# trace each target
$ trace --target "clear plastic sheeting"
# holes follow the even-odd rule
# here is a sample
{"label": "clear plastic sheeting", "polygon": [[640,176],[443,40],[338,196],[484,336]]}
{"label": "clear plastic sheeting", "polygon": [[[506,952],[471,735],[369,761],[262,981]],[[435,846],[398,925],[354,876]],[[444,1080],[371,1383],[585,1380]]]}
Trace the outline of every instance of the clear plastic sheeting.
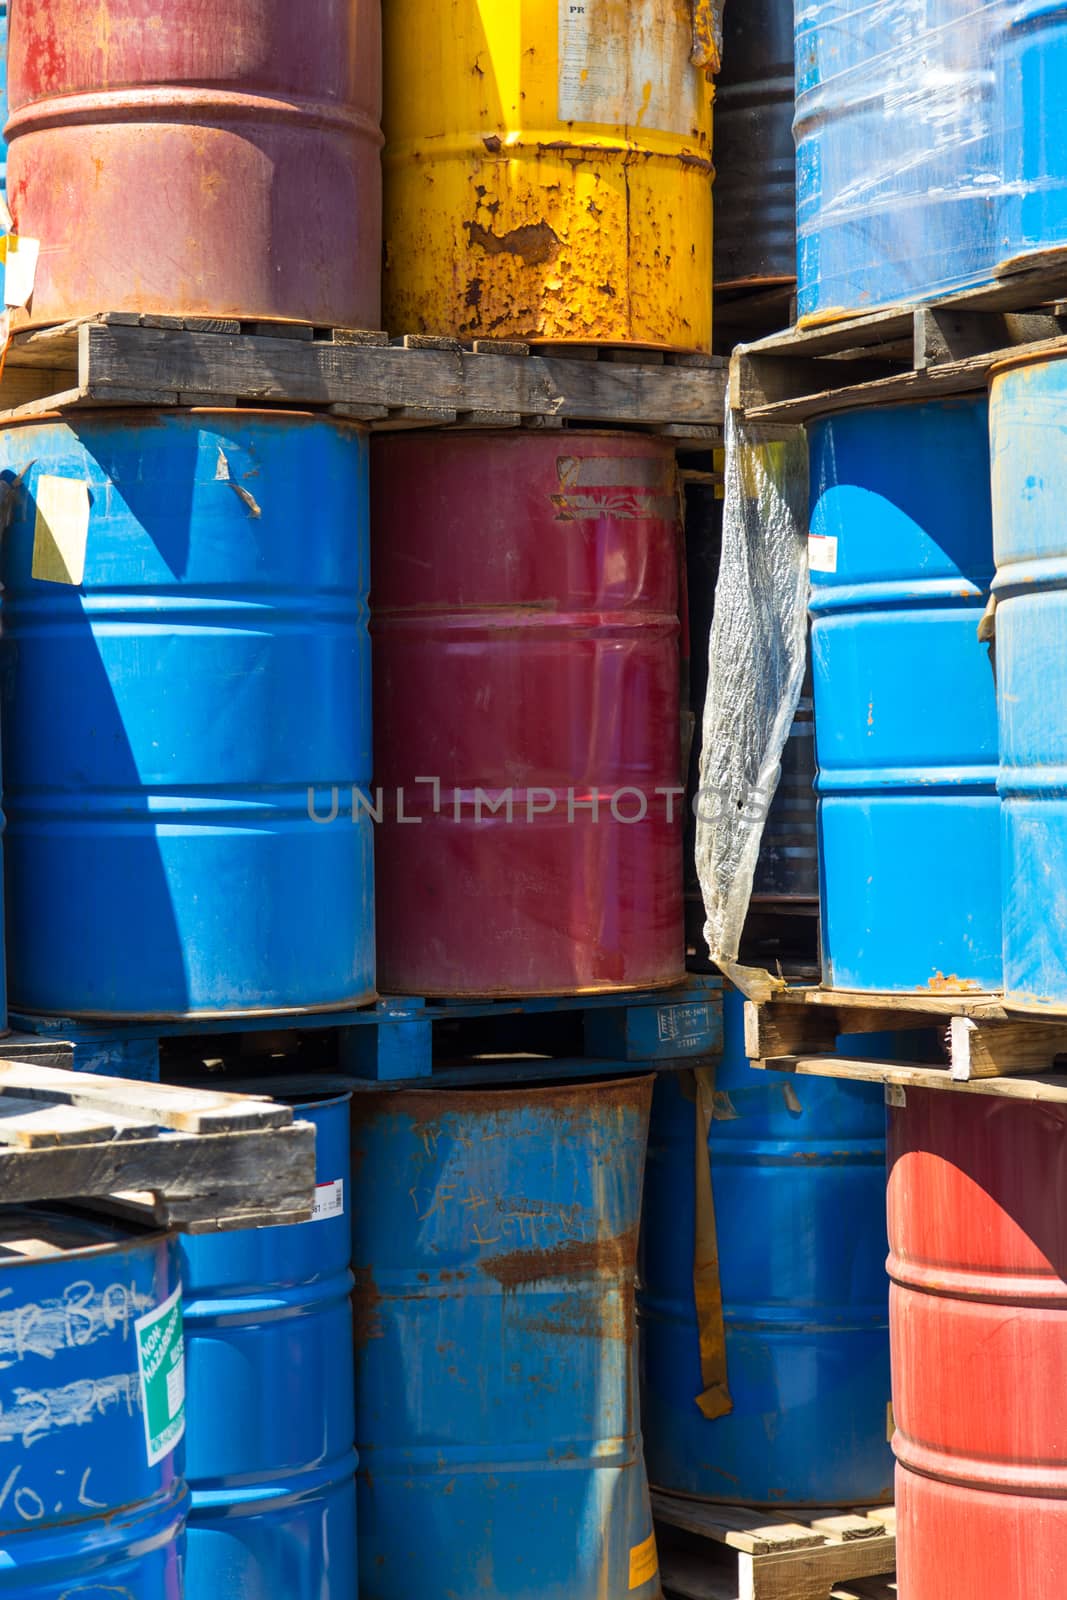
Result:
{"label": "clear plastic sheeting", "polygon": [[1005,261],[1033,250],[1067,244],[1067,8],[1041,0],[880,0],[798,0],[796,12],[798,235],[798,311],[802,319],[913,301],[988,282]]}
{"label": "clear plastic sheeting", "polygon": [[696,843],[697,868],[707,915],[705,933],[712,959],[747,993],[768,983],[767,973],[753,974],[736,966],[766,819],[779,781],[783,756],[805,677],[809,581],[807,552],[808,454],[805,432],[799,428],[770,436],[727,411],[723,548],[710,643],[709,682],[704,717]]}

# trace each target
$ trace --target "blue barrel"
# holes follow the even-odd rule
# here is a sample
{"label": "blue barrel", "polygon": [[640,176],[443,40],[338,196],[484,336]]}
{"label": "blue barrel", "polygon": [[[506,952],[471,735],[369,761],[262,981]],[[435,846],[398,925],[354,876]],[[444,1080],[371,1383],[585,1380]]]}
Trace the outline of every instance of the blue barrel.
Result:
{"label": "blue barrel", "polygon": [[923,299],[990,279],[1000,256],[999,217],[1001,157],[989,40],[1002,0],[930,0],[916,7],[899,0],[873,7],[864,0],[816,0],[795,8],[798,271],[798,315],[803,318]]}
{"label": "blue barrel", "polygon": [[812,639],[819,804],[825,978],[834,987],[858,990],[997,990],[1002,984],[995,680],[989,653],[976,637],[993,577],[987,408],[984,398],[847,413],[811,426]]}
{"label": "blue barrel", "polygon": [[0,436],[0,477],[19,481],[4,545],[8,918],[12,1001],[23,1011],[79,1017],[167,1017],[330,1008],[365,1001],[373,992],[372,823],[351,789],[369,785],[370,742],[366,440],[362,430],[309,414],[184,411],[110,413],[8,428]]}
{"label": "blue barrel", "polygon": [[1000,203],[1000,257],[1007,261],[1038,251],[1067,244],[1067,7],[1062,0],[1008,0],[997,8],[998,25],[993,37],[993,56],[1004,191]]}
{"label": "blue barrel", "polygon": [[660,1586],[639,1427],[634,1334],[634,1272],[651,1079],[533,1088],[369,1092],[353,1098],[353,1145],[361,1600],[431,1600],[484,1593],[512,1600],[659,1600]]}
{"label": "blue barrel", "polygon": [[64,1210],[0,1208],[0,1597],[20,1600],[182,1600],[181,1569],[187,1494],[182,1474],[184,1411],[181,1302],[176,1244],[170,1238]]}
{"label": "blue barrel", "polygon": [[1058,359],[1012,366],[993,377],[990,406],[997,609],[996,624],[1004,862],[1004,984],[1013,1005],[1067,1009],[1067,467],[1063,444],[1067,413],[1067,364]]}
{"label": "blue barrel", "polygon": [[725,995],[725,1052],[715,1074],[716,1101],[708,1139],[726,1333],[727,1381],[734,1410],[709,1421],[697,1406],[703,1387],[694,1285],[697,1095],[692,1072],[665,1072],[656,1080],[645,1185],[639,1322],[641,1341],[642,1419],[649,1475],[653,1485],[674,1493],[754,1505],[847,1505],[892,1500],[893,1460],[886,1429],[890,1384],[885,1205],[885,1118],[881,1086],[754,1071],[743,1053],[743,998],[732,990]]}
{"label": "blue barrel", "polygon": [[316,1125],[316,1218],[305,1224],[182,1239],[189,1410],[187,1465],[191,1494],[185,1600],[352,1600],[356,1593],[356,1511],[354,1434],[351,1236],[347,1211],[350,1183],[348,1095],[311,1098],[280,1094],[293,1102],[297,1117]]}

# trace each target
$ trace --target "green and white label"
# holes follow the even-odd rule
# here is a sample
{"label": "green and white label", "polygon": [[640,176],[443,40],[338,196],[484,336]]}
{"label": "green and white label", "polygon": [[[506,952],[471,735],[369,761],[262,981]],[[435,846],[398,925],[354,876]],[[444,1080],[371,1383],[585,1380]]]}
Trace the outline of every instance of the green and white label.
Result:
{"label": "green and white label", "polygon": [[135,1321],[141,1394],[144,1418],[148,1464],[153,1467],[175,1449],[185,1432],[185,1385],[183,1324],[180,1287],[163,1304]]}

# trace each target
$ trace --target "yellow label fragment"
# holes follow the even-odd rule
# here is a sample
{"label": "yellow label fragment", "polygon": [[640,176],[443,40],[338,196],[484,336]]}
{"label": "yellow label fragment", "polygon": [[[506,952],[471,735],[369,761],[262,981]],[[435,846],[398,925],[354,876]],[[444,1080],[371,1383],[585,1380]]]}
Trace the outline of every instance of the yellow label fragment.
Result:
{"label": "yellow label fragment", "polygon": [[646,1541],[631,1549],[629,1565],[629,1587],[631,1591],[641,1587],[655,1577],[658,1570],[658,1559],[655,1534],[653,1530]]}
{"label": "yellow label fragment", "polygon": [[36,488],[37,507],[31,575],[36,579],[80,587],[84,577],[90,510],[89,486],[83,481],[42,474]]}

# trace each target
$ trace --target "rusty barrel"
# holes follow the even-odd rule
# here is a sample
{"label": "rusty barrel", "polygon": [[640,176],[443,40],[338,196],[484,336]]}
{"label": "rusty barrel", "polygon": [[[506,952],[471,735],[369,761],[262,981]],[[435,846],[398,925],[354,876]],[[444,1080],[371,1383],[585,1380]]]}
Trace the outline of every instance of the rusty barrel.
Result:
{"label": "rusty barrel", "polygon": [[561,436],[439,433],[379,438],[372,447],[373,638],[376,723],[375,770],[383,821],[376,831],[379,987],[387,992],[442,996],[576,993],[668,985],[684,976],[678,585],[680,550],[679,498],[673,449],[665,441],[634,435],[576,432]]}
{"label": "rusty barrel", "polygon": [[489,4],[484,0],[385,0],[385,243],[383,289],[386,324],[394,332],[711,350],[712,313],[711,14],[710,0],[597,0],[596,5],[544,0]]}
{"label": "rusty barrel", "polygon": [[658,1600],[661,1592],[639,1427],[634,1335],[636,1245],[652,1079],[537,1087],[365,1092],[353,1098],[353,1181],[361,1600],[430,1600],[482,1592],[515,1600],[603,1600],[604,1595]]}
{"label": "rusty barrel", "polygon": [[897,1455],[898,1561],[901,1600],[1015,1600],[1060,1600],[1067,1563],[1067,1415],[1059,1401],[1067,1368],[1067,1106],[896,1088],[889,1121],[889,1208],[893,1384]]}
{"label": "rusty barrel", "polygon": [[106,310],[294,320],[374,328],[379,324],[380,218],[380,24],[375,0],[318,0],[307,6],[288,0],[165,0],[36,0],[13,7],[10,37],[9,203],[19,232],[42,241],[31,318],[42,324]]}

